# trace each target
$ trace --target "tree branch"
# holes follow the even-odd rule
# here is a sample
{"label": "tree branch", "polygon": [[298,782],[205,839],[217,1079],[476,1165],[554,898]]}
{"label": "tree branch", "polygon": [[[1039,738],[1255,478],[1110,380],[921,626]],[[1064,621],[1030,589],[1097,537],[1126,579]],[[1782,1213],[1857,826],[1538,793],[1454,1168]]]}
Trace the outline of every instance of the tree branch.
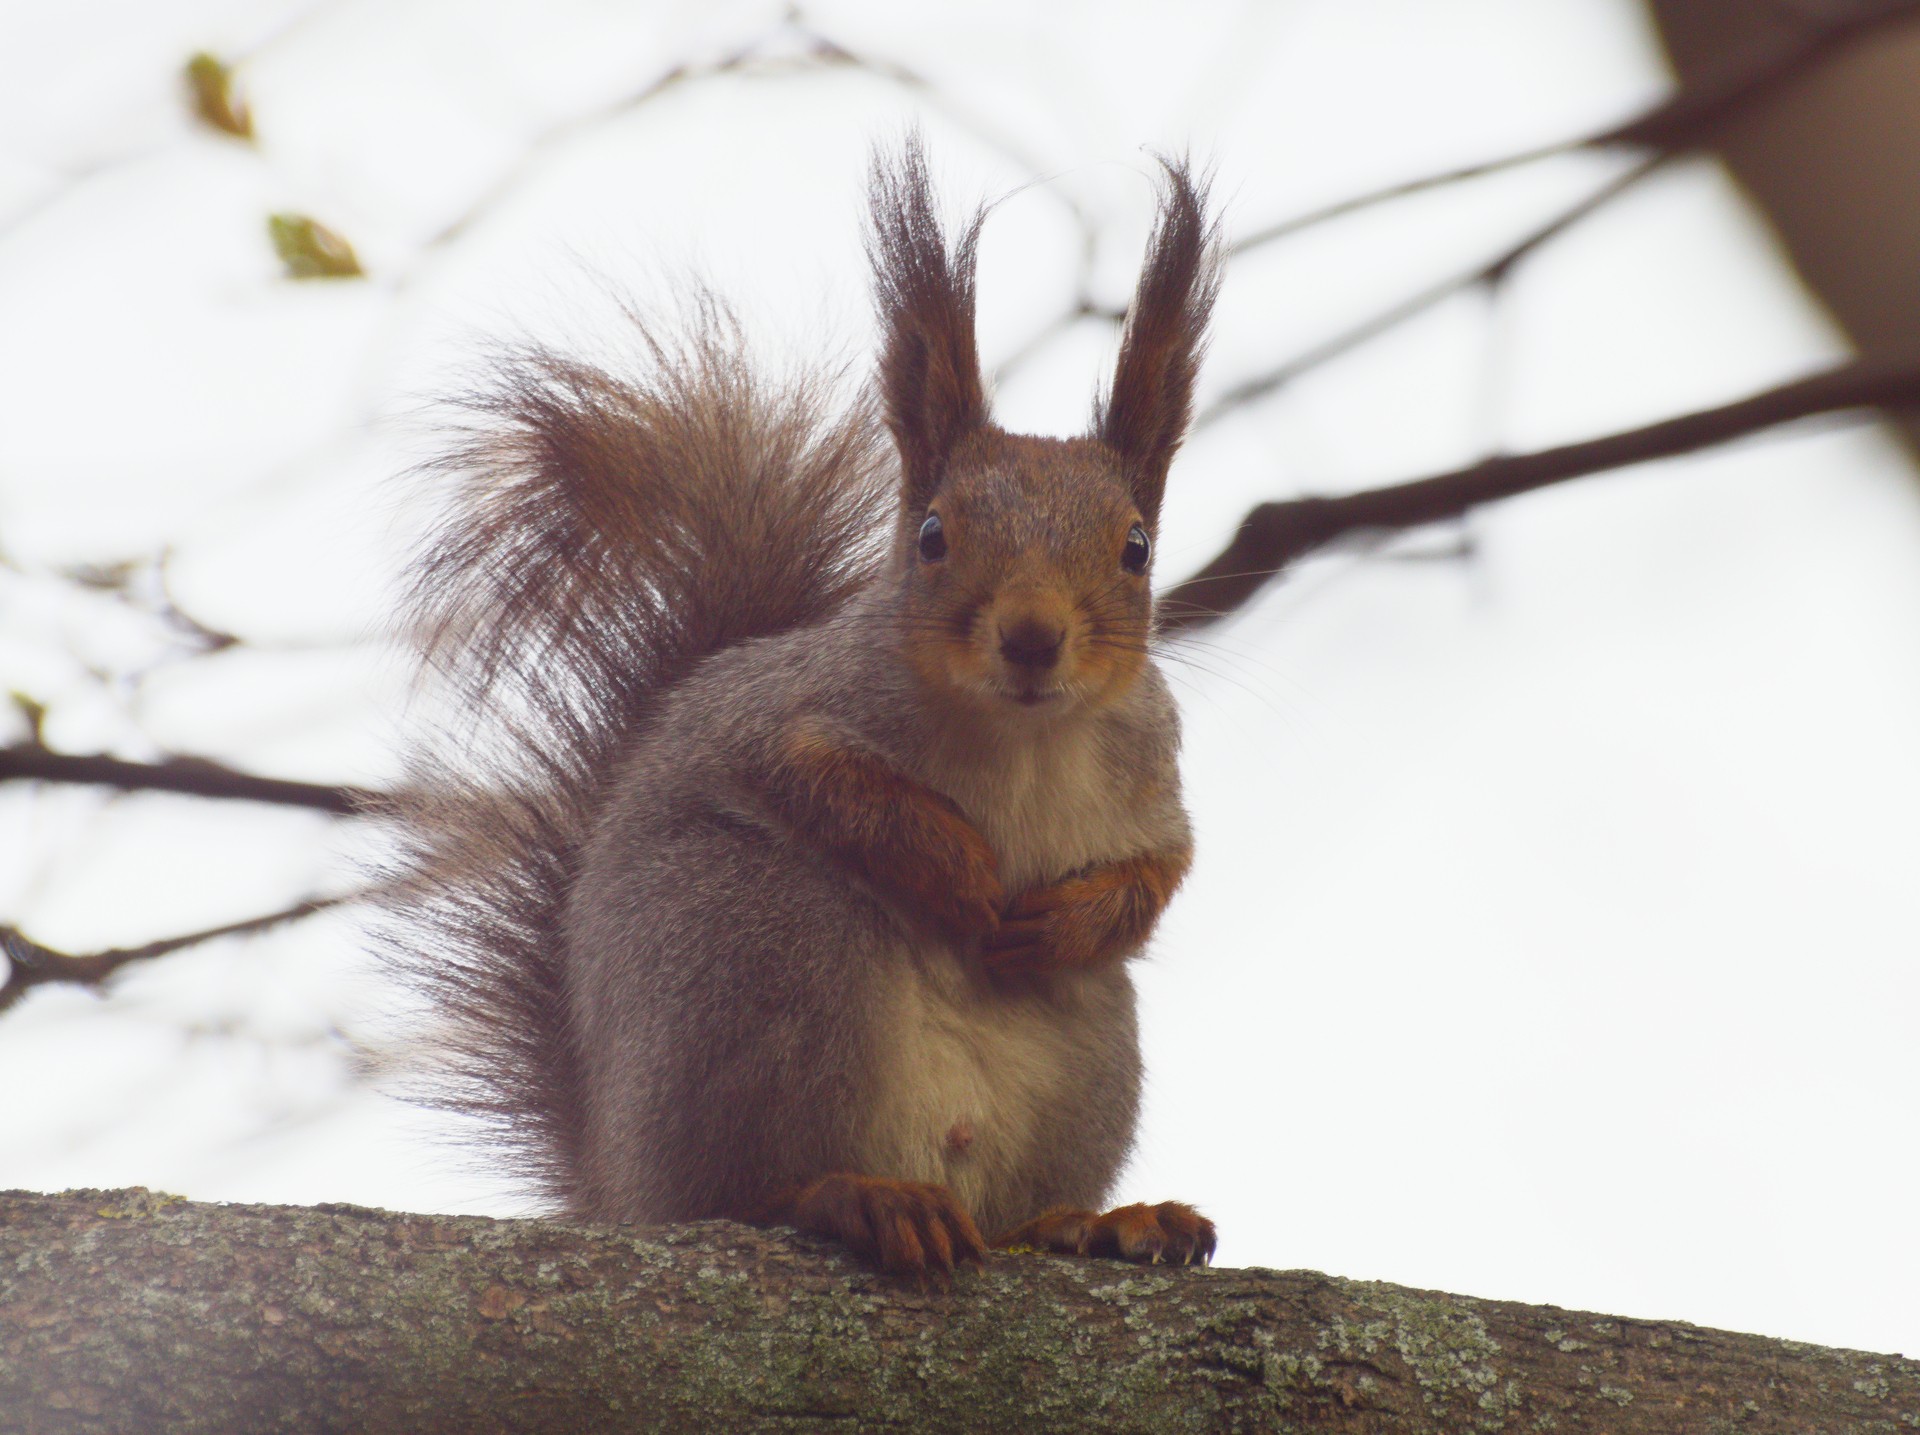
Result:
{"label": "tree branch", "polygon": [[0,1013],[4,1013],[33,987],[50,984],[71,984],[98,987],[120,968],[224,937],[254,934],[289,923],[350,900],[344,896],[305,900],[281,911],[130,948],[111,949],[85,954],[70,954],[42,945],[12,926],[0,926],[0,952],[8,962],[6,978],[0,985]]}
{"label": "tree branch", "polygon": [[341,815],[354,815],[381,801],[378,794],[351,786],[318,784],[252,775],[204,758],[174,757],[155,763],[136,762],[98,754],[62,754],[34,741],[0,748],[0,782],[29,781],[108,786],[124,791],[161,791],[211,798],[241,800],[305,808]]}
{"label": "tree branch", "polygon": [[1920,405],[1920,357],[1894,358],[1858,359],[1720,407],[1690,413],[1637,429],[1528,454],[1496,457],[1455,471],[1387,487],[1336,497],[1307,497],[1263,503],[1247,513],[1232,541],[1218,556],[1163,596],[1163,630],[1200,627],[1242,606],[1272,577],[1300,558],[1347,535],[1397,531],[1462,516],[1475,507],[1577,477],[1689,452],[1812,415],[1873,407],[1896,408]]}
{"label": "tree branch", "polygon": [[914,1430],[1451,1432],[1534,1429],[1619,1435],[1734,1429],[1759,1435],[1902,1430],[1920,1419],[1920,1363],[1663,1322],[1624,1320],[1289,1271],[1147,1267],[1037,1256],[997,1257],[986,1272],[963,1272],[949,1293],[895,1288],[810,1240],[718,1222],[640,1229],[393,1214],[335,1205],[311,1209],[197,1204],[141,1191],[0,1194],[0,1404],[13,1430],[66,1432],[353,1431],[373,1432]]}

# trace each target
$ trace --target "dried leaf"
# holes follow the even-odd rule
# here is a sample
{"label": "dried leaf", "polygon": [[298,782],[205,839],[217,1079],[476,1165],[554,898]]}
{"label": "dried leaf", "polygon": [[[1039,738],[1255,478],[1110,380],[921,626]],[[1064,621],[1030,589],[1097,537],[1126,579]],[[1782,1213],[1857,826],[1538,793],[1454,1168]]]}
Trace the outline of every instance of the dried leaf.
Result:
{"label": "dried leaf", "polygon": [[29,740],[37,745],[43,738],[44,721],[47,710],[44,704],[22,692],[15,690],[8,694],[11,704],[24,719],[29,729]]}
{"label": "dried leaf", "polygon": [[245,100],[236,93],[232,69],[209,52],[198,52],[188,60],[185,71],[194,113],[204,124],[240,139],[251,140],[253,136],[251,115]]}
{"label": "dried leaf", "polygon": [[275,250],[292,279],[361,277],[364,273],[352,247],[347,240],[312,218],[298,214],[282,213],[268,216],[268,228]]}

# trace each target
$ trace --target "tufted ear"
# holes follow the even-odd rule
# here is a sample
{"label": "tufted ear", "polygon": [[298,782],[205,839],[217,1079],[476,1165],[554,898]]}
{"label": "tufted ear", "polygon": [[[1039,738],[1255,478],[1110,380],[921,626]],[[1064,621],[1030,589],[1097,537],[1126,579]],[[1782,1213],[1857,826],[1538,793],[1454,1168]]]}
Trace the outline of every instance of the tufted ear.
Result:
{"label": "tufted ear", "polygon": [[1094,435],[1120,455],[1137,506],[1150,524],[1156,523],[1169,464],[1191,421],[1193,392],[1211,310],[1219,287],[1221,259],[1217,222],[1207,216],[1207,177],[1194,178],[1186,161],[1161,159],[1164,177],[1161,201],[1135,296],[1127,315],[1113,384],[1095,408]]}
{"label": "tufted ear", "polygon": [[988,422],[975,338],[975,259],[982,214],[976,211],[951,246],[936,216],[920,136],[909,135],[896,156],[875,152],[870,182],[871,228],[868,240],[882,335],[879,380],[884,416],[902,457],[905,505],[910,513],[926,506],[942,480],[950,456],[959,441]]}

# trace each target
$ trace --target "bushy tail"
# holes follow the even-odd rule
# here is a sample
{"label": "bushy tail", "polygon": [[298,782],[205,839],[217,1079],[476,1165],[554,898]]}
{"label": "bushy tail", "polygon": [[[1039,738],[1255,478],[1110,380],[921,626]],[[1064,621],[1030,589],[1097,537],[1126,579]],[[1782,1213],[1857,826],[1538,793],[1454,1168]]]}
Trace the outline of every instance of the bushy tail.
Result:
{"label": "bushy tail", "polygon": [[747,370],[737,325],[710,301],[669,341],[642,326],[638,373],[621,377],[536,347],[503,358],[489,379],[458,401],[466,417],[456,449],[431,470],[451,484],[450,512],[417,563],[407,614],[421,656],[431,728],[415,745],[397,812],[403,852],[386,905],[384,945],[447,1026],[448,1063],[433,1098],[486,1121],[510,1160],[563,1209],[571,1204],[585,1121],[580,1065],[565,1010],[559,925],[562,903],[612,768],[657,699],[706,655],[744,640],[809,624],[832,612],[873,574],[892,506],[884,431],[864,402],[836,416],[826,383],[806,377],[770,383]]}

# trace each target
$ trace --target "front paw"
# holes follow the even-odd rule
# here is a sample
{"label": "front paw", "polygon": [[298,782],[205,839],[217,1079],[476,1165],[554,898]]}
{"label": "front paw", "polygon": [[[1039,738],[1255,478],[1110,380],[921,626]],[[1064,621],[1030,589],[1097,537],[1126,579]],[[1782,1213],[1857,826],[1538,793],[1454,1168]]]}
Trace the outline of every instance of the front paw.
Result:
{"label": "front paw", "polygon": [[999,914],[998,923],[983,944],[983,959],[990,970],[1015,973],[1093,966],[1115,955],[1110,926],[1085,893],[1086,879],[1071,879],[1025,892]]}
{"label": "front paw", "polygon": [[991,940],[1001,923],[1006,897],[998,876],[996,855],[975,828],[962,820],[955,823],[951,834],[955,850],[952,862],[933,868],[932,879],[916,896],[938,923],[966,944]]}
{"label": "front paw", "polygon": [[1106,1257],[1141,1263],[1210,1264],[1218,1239],[1214,1224],[1189,1205],[1177,1202],[1126,1205],[1103,1214],[1069,1209],[1054,1209],[1016,1228],[994,1242],[1000,1248],[1024,1246],[1051,1253]]}

